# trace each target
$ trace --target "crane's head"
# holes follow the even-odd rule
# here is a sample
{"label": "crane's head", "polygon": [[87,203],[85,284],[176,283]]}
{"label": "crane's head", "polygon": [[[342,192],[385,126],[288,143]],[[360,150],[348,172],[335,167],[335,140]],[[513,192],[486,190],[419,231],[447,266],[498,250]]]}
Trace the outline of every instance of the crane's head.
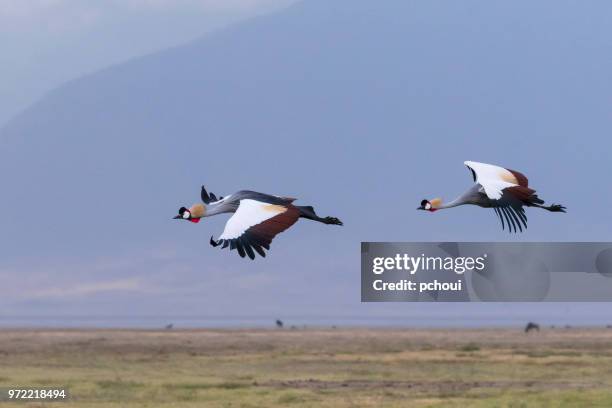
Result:
{"label": "crane's head", "polygon": [[180,219],[189,221],[194,223],[198,223],[201,218],[205,216],[206,209],[203,204],[195,204],[189,209],[185,207],[181,207],[178,211],[178,215],[173,218],[175,219]]}
{"label": "crane's head", "polygon": [[421,203],[420,207],[417,207],[417,210],[423,210],[427,211],[432,212],[436,211],[441,203],[441,199],[435,199],[429,200],[425,199],[421,201]]}

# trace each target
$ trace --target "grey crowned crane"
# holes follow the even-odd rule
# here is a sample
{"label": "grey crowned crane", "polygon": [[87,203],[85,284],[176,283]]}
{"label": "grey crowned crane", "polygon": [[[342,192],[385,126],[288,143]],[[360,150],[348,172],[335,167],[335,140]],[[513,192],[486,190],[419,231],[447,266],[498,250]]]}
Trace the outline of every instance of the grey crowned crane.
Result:
{"label": "grey crowned crane", "polygon": [[553,212],[566,212],[564,206],[556,204],[545,206],[543,201],[537,196],[536,191],[528,187],[528,179],[520,172],[489,164],[468,161],[464,164],[470,169],[475,183],[471,188],[451,202],[443,204],[441,199],[423,200],[417,209],[432,212],[439,210],[467,204],[475,205],[485,208],[493,208],[500,220],[503,228],[507,225],[509,232],[516,232],[527,228],[527,219],[524,206],[541,208]]}
{"label": "grey crowned crane", "polygon": [[226,224],[223,233],[216,241],[211,237],[210,242],[211,246],[225,248],[229,246],[230,250],[236,249],[241,257],[247,256],[251,259],[255,259],[255,252],[263,257],[267,256],[264,250],[269,250],[271,242],[276,235],[291,227],[300,218],[304,218],[330,225],[343,225],[339,219],[334,217],[319,217],[312,206],[299,206],[293,205],[294,198],[282,197],[244,190],[227,196],[218,198],[212,193],[208,193],[203,185],[200,193],[203,203],[195,204],[189,208],[181,207],[174,219],[180,219],[198,223],[202,218],[225,213],[233,214]]}

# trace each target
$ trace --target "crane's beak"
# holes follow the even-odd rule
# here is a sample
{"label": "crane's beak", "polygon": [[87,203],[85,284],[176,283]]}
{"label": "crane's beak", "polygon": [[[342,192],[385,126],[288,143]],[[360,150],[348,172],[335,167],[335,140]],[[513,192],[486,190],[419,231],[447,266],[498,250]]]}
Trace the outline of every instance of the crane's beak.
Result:
{"label": "crane's beak", "polygon": [[182,216],[180,215],[176,215],[178,216],[173,217],[173,219],[182,219]]}
{"label": "crane's beak", "polygon": [[426,208],[422,207],[418,207],[415,209],[419,210],[423,210]]}

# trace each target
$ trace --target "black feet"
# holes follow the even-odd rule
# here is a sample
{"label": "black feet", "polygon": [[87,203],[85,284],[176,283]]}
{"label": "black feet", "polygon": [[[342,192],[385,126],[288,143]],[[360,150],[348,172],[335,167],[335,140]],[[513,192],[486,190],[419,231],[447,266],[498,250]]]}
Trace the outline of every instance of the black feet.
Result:
{"label": "black feet", "polygon": [[563,206],[558,204],[553,204],[547,208],[549,211],[554,212],[561,212],[565,213],[566,207]]}
{"label": "black feet", "polygon": [[342,226],[343,224],[338,218],[334,217],[325,217],[323,220],[324,223],[330,225],[338,225]]}

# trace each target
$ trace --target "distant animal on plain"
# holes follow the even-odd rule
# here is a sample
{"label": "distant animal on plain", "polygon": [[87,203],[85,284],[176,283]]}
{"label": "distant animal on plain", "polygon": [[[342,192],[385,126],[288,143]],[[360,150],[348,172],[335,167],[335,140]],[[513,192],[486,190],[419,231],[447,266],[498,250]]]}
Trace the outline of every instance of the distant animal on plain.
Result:
{"label": "distant animal on plain", "polygon": [[540,326],[536,323],[532,322],[528,322],[524,330],[526,332],[524,333],[529,333],[529,332],[534,330],[539,332],[540,330]]}
{"label": "distant animal on plain", "polygon": [[502,229],[507,225],[509,232],[521,232],[527,228],[527,218],[524,207],[535,207],[547,210],[551,212],[566,212],[564,206],[557,204],[545,206],[543,201],[536,195],[536,191],[528,186],[528,180],[526,176],[519,172],[494,165],[467,161],[464,163],[471,171],[475,184],[465,192],[452,201],[444,204],[440,198],[429,200],[425,199],[421,201],[421,205],[417,209],[431,212],[468,204],[493,209],[501,221]]}
{"label": "distant animal on plain", "polygon": [[291,227],[300,217],[330,225],[344,225],[339,219],[334,217],[319,217],[312,206],[299,206],[293,205],[295,198],[275,196],[256,192],[243,190],[225,197],[217,197],[212,193],[208,193],[203,185],[201,191],[201,198],[203,202],[195,204],[189,208],[181,207],[174,219],[180,219],[197,223],[203,218],[228,212],[233,214],[226,224],[223,232],[217,240],[210,238],[210,243],[214,248],[221,245],[223,249],[229,246],[230,250],[236,249],[241,257],[247,256],[251,259],[255,259],[255,252],[262,257],[266,256],[265,250],[269,250],[271,242],[276,235]]}
{"label": "distant animal on plain", "polygon": [[276,323],[276,327],[279,328],[283,328],[284,326],[283,322],[279,319],[277,319],[275,323]]}
{"label": "distant animal on plain", "polygon": [[165,327],[166,330],[171,330],[173,329],[173,325],[171,322],[169,325],[168,323]]}

